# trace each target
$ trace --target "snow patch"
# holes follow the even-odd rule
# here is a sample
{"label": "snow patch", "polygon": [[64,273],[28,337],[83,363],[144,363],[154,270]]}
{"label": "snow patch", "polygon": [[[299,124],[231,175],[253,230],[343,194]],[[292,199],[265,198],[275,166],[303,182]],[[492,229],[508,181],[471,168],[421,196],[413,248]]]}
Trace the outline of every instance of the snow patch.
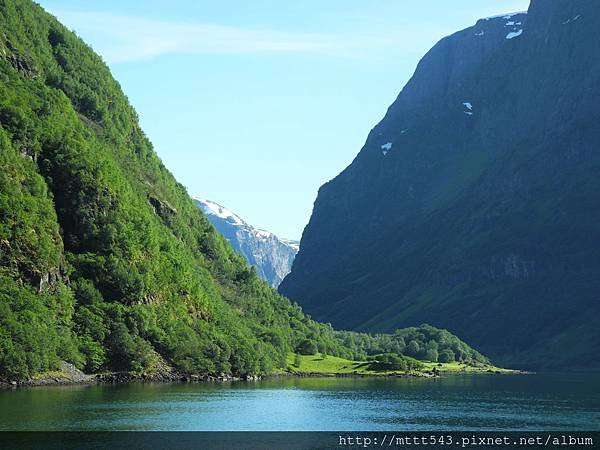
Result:
{"label": "snow patch", "polygon": [[567,20],[561,23],[564,25],[566,25],[577,20],[581,18],[581,15],[577,14],[579,15],[574,16],[574,17]]}
{"label": "snow patch", "polygon": [[464,111],[464,114],[471,116],[473,115],[473,112],[468,111]]}
{"label": "snow patch", "polygon": [[484,18],[483,20],[489,21],[490,20],[499,18],[506,19],[510,19],[515,16],[521,14],[527,14],[527,11],[519,11],[521,12],[517,12],[506,14],[497,15]]}
{"label": "snow patch", "polygon": [[485,34],[484,30],[479,31],[481,32],[475,33],[475,36],[483,36]]}
{"label": "snow patch", "polygon": [[506,23],[505,26],[513,26],[515,25],[515,21],[510,21]]}
{"label": "snow patch", "polygon": [[511,32],[506,35],[506,39],[510,39],[508,40],[515,38],[519,36],[523,33],[523,29],[520,29],[520,30],[513,32]]}
{"label": "snow patch", "polygon": [[393,145],[391,142],[389,142],[383,145],[381,145],[381,149],[388,151],[391,150],[391,149]]}
{"label": "snow patch", "polygon": [[216,216],[236,225],[242,225],[246,223],[237,215],[231,211],[212,201],[198,198],[195,198],[199,203],[203,211],[207,214]]}
{"label": "snow patch", "polygon": [[256,237],[263,239],[267,239],[273,236],[274,235],[270,232],[265,230],[259,229],[257,229],[255,233]]}
{"label": "snow patch", "polygon": [[472,104],[469,102],[464,102],[463,104],[467,109],[472,110],[473,108]]}

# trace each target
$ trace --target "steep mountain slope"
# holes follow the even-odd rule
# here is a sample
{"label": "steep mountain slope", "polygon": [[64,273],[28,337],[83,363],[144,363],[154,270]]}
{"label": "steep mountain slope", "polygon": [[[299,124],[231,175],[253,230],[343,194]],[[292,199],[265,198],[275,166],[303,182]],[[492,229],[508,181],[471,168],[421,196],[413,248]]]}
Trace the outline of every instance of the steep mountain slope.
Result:
{"label": "steep mountain slope", "polygon": [[600,350],[600,331],[595,322],[600,312],[600,176],[600,42],[596,35],[600,25],[600,3],[593,0],[533,0],[527,13],[486,19],[437,43],[418,65],[416,72],[378,125],[371,131],[362,150],[348,168],[321,188],[291,273],[280,285],[280,292],[299,302],[312,317],[355,329],[384,331],[424,320],[459,334],[499,360],[530,367],[600,367],[595,356]]}
{"label": "steep mountain slope", "polygon": [[101,59],[86,45],[33,2],[22,0],[0,0],[0,379],[21,379],[55,367],[62,358],[90,371],[110,369],[152,373],[164,366],[163,360],[184,372],[254,374],[285,365],[286,354],[307,338],[334,352],[343,350],[330,327],[310,321],[301,311],[262,282],[218,233],[160,161],[138,125],[137,116]]}
{"label": "steep mountain slope", "polygon": [[209,200],[194,198],[196,205],[201,208],[213,225],[230,244],[237,253],[244,257],[249,264],[256,269],[258,276],[276,288],[291,269],[292,264],[299,247],[299,242],[290,240],[280,239],[272,233],[252,227],[236,214],[216,203]]}

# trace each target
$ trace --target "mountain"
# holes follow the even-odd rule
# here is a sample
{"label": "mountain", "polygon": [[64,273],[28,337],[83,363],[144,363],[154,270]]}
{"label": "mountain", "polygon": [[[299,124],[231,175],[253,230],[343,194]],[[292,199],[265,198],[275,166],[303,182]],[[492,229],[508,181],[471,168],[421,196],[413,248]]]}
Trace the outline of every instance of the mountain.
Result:
{"label": "mountain", "polygon": [[384,117],[369,134],[364,146],[347,169],[321,187],[292,269],[278,290],[299,303],[313,318],[357,330],[384,331],[424,320],[457,333],[501,362],[527,367],[599,369],[600,333],[596,320],[600,313],[600,151],[600,39],[600,3],[594,0],[532,0],[528,12],[489,18],[441,40],[421,60],[415,72]]}
{"label": "mountain", "polygon": [[266,285],[220,235],[160,160],[138,124],[138,117],[106,65],[86,44],[36,4],[27,0],[0,0],[0,243],[0,380],[23,380],[38,373],[59,368],[61,359],[89,372],[126,371],[145,375],[156,373],[169,366],[182,373],[253,375],[284,367],[288,353],[307,340],[331,354],[353,354],[329,326],[311,321],[301,310]]}
{"label": "mountain", "polygon": [[480,365],[488,359],[448,332],[427,325],[378,336],[333,330],[330,325],[314,322],[297,306],[271,288],[223,238],[157,156],[138,123],[137,115],[101,58],[38,5],[28,0],[0,0],[0,225],[0,382],[26,380],[71,365],[87,372],[162,379],[188,374],[252,376],[286,368],[290,352],[321,353],[364,361],[370,355],[405,352],[414,357],[438,356],[441,361],[462,361]]}
{"label": "mountain", "polygon": [[299,242],[285,239],[280,239],[272,233],[252,227],[237,215],[220,205],[209,200],[194,198],[196,205],[201,208],[213,225],[226,239],[237,253],[243,256],[248,263],[256,269],[259,277],[267,282],[275,289],[289,272],[296,254],[299,248]]}

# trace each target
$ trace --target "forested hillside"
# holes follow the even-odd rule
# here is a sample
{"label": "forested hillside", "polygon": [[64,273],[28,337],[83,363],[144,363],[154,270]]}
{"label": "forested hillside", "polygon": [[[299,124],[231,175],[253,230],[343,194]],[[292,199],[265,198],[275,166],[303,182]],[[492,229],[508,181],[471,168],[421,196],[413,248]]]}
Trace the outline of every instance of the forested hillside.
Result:
{"label": "forested hillside", "polygon": [[[166,363],[185,373],[231,373],[241,375],[266,373],[285,365],[287,354],[305,344],[330,354],[354,357],[370,350],[373,344],[357,344],[345,333],[333,331],[329,325],[318,324],[303,314],[300,308],[275,292],[231,249],[161,162],[139,126],[137,116],[101,58],[41,8],[28,0],[0,0],[0,380],[24,379],[54,368],[64,359],[87,371],[116,370],[151,373]],[[482,356],[457,340],[466,349],[463,360],[486,360]]]}
{"label": "forested hillside", "polygon": [[282,365],[294,342],[313,334],[316,340],[327,340],[328,329],[307,319],[301,311],[261,282],[243,260],[231,250],[160,161],[138,125],[137,116],[103,62],[84,43],[32,2],[7,0],[0,2],[0,137],[2,170],[0,174],[0,272],[2,279],[0,286],[0,372],[9,377],[22,377],[50,368],[62,357],[91,372],[107,366],[114,369],[147,371],[157,364],[158,353],[181,370],[193,372],[259,373]]}

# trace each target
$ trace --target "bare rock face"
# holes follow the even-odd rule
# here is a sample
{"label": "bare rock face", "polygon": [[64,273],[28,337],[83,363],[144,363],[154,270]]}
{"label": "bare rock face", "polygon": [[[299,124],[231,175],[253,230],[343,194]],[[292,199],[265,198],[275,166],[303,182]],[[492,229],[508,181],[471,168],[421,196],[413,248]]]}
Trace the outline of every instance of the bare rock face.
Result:
{"label": "bare rock face", "polygon": [[362,150],[343,172],[320,188],[310,223],[306,226],[293,268],[278,290],[301,305],[314,319],[333,323],[334,327],[381,332],[426,322],[456,333],[499,362],[514,365],[568,367],[587,365],[600,347],[600,330],[595,323],[600,312],[600,226],[600,151],[600,39],[600,2],[593,0],[533,0],[527,13],[517,13],[479,20],[475,25],[441,40],[423,57],[410,81],[370,133]]}
{"label": "bare rock face", "polygon": [[86,374],[77,368],[72,364],[61,360],[58,370],[40,374],[30,379],[20,382],[13,381],[9,384],[15,386],[19,385],[24,386],[39,386],[62,385],[96,383],[96,376]]}
{"label": "bare rock face", "polygon": [[88,382],[93,379],[93,376],[84,373],[78,369],[72,364],[62,361],[60,366],[60,370],[65,376],[67,378],[74,383],[81,383]]}
{"label": "bare rock face", "polygon": [[170,205],[166,202],[159,199],[151,195],[148,200],[154,211],[157,215],[163,219],[173,215],[177,214],[177,210]]}
{"label": "bare rock face", "polygon": [[264,230],[257,229],[247,223],[236,214],[216,203],[209,200],[204,200],[196,198],[195,201],[198,207],[202,209],[216,229],[227,239],[237,253],[243,256],[251,266],[255,267],[259,276],[266,281],[273,287],[277,287],[286,275],[290,272],[294,259],[299,247],[299,243],[293,240],[281,239],[272,233]]}
{"label": "bare rock face", "polygon": [[0,38],[0,57],[8,61],[13,67],[24,75],[31,78],[37,78],[38,73],[32,62],[28,59],[21,55],[8,38],[4,32]]}

